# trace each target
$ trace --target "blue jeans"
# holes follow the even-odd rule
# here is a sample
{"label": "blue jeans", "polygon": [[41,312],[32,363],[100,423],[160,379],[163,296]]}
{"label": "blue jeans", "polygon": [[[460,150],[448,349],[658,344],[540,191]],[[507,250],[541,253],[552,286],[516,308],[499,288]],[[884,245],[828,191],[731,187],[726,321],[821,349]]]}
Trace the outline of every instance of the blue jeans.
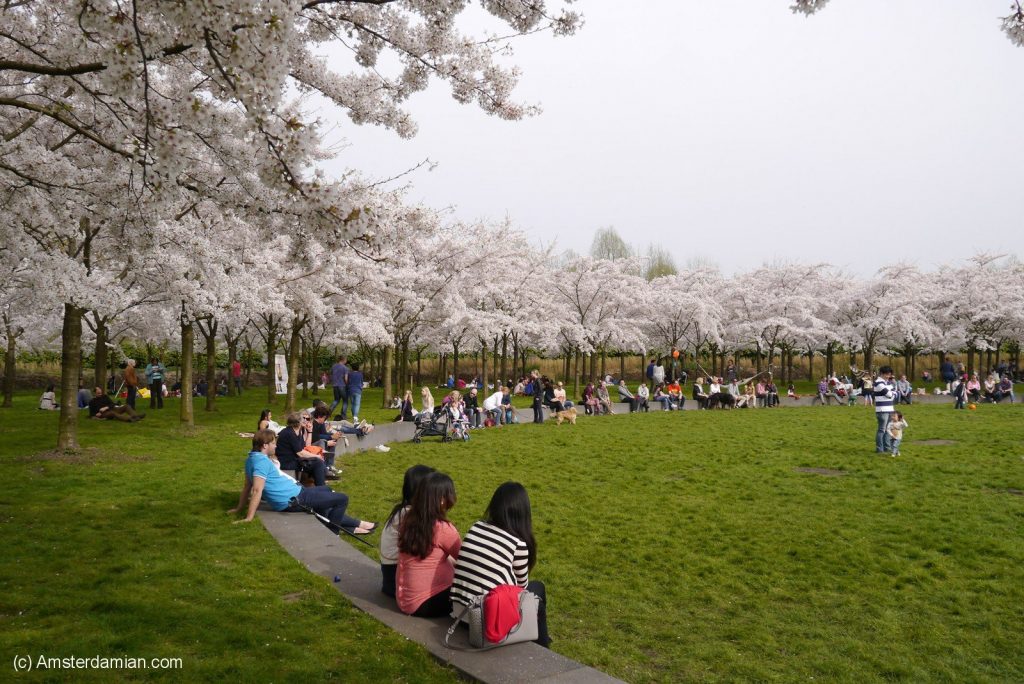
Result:
{"label": "blue jeans", "polygon": [[[351,410],[351,414],[354,419],[358,417],[361,404],[361,389],[357,391],[350,390],[348,393],[348,405]],[[343,405],[342,414],[344,419],[345,410],[344,404]]]}
{"label": "blue jeans", "polygon": [[304,487],[297,497],[299,503],[312,509],[327,518],[335,526],[352,531],[359,525],[360,521],[345,514],[348,503],[348,496],[343,493],[333,491],[327,486]]}
{"label": "blue jeans", "polygon": [[876,412],[876,416],[878,427],[876,434],[876,453],[890,452],[891,448],[891,439],[887,429],[889,423],[893,415],[893,412]]}
{"label": "blue jeans", "polygon": [[345,406],[344,401],[346,398],[345,388],[342,386],[333,386],[334,401],[330,406],[328,412],[333,413],[336,407],[341,403],[343,407],[341,413],[343,420],[345,416],[344,409]]}
{"label": "blue jeans", "polygon": [[899,452],[899,447],[903,439],[891,439],[890,451],[895,454]]}

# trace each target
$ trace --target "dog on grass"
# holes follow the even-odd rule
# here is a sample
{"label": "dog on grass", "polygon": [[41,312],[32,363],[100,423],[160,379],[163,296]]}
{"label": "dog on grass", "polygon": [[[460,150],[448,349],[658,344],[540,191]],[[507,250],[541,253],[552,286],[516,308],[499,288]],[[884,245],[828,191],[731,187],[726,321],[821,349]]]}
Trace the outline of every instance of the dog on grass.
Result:
{"label": "dog on grass", "polygon": [[719,392],[711,395],[708,400],[708,409],[720,408],[725,409],[731,409],[735,407],[736,401],[735,397],[731,394],[727,392]]}
{"label": "dog on grass", "polygon": [[562,411],[556,412],[556,424],[560,425],[565,421],[567,421],[574,426],[576,423],[577,412],[575,407],[571,407]]}

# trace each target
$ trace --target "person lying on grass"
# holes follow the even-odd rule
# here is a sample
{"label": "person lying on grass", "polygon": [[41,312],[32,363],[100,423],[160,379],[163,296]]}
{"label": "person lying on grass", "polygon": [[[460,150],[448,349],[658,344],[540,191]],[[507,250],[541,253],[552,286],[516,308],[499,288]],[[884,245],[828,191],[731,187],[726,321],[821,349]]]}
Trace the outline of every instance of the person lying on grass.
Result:
{"label": "person lying on grass", "polygon": [[[336,527],[354,534],[368,534],[376,528],[376,523],[356,519],[345,514],[349,499],[346,494],[332,491],[327,485],[308,487],[302,487],[293,479],[284,475],[271,459],[276,447],[276,436],[269,428],[257,432],[252,441],[252,450],[245,461],[245,480],[241,490],[238,505],[228,511],[229,515],[245,511],[245,518],[234,522],[252,522],[261,501],[265,500],[274,511],[298,512],[304,507],[310,508],[326,518]],[[292,504],[293,498],[299,506]]]}
{"label": "person lying on grass", "polygon": [[114,403],[102,387],[94,387],[94,398],[89,402],[88,407],[91,419],[116,420],[123,422],[136,422],[144,418],[146,414],[137,414],[130,406],[119,406]]}

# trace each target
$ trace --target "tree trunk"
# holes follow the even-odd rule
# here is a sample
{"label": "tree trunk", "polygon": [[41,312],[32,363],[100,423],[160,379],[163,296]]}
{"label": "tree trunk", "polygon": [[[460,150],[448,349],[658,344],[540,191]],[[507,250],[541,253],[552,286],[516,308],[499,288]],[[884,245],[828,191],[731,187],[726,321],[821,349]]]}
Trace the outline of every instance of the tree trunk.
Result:
{"label": "tree trunk", "polygon": [[487,346],[486,341],[481,339],[481,349],[480,353],[481,363],[481,371],[480,375],[481,381],[481,388],[478,392],[478,394],[487,391],[483,388],[486,388],[488,379],[487,374]]}
{"label": "tree trunk", "polygon": [[286,385],[286,398],[283,412],[285,417],[296,410],[296,379],[299,373],[299,367],[301,348],[301,330],[304,323],[297,321],[293,321],[291,328],[286,362],[288,371],[288,377]]}
{"label": "tree trunk", "polygon": [[106,388],[108,361],[107,336],[108,332],[108,327],[104,319],[96,315],[95,341],[94,356],[94,373],[95,385]]}
{"label": "tree trunk", "polygon": [[620,380],[625,379],[625,353],[620,352],[619,356],[620,360],[619,378]]}
{"label": "tree trunk", "polygon": [[[313,395],[317,396],[319,392],[320,378],[320,373],[319,360],[321,347],[318,345],[313,345],[312,354],[310,359],[312,380],[313,382]],[[371,385],[372,383],[372,376],[371,374]]]}
{"label": "tree trunk", "polygon": [[590,364],[589,365],[589,382],[596,382],[597,360],[597,355],[592,351],[589,355]]}
{"label": "tree trunk", "polygon": [[77,438],[77,428],[79,413],[77,406],[77,393],[79,377],[81,369],[81,342],[83,310],[69,303],[65,303],[62,333],[61,396],[57,449],[70,451],[79,449]]}
{"label": "tree trunk", "polygon": [[308,359],[308,351],[306,343],[304,340],[300,340],[300,380],[302,388],[301,396],[304,399],[308,398],[309,394],[308,389],[308,368],[309,364]]}
{"label": "tree trunk", "polygon": [[756,353],[756,360],[755,371],[759,376],[762,371],[762,355],[759,349]]}
{"label": "tree trunk", "polygon": [[522,377],[518,372],[519,349],[518,342],[518,336],[513,336],[512,359],[512,371],[513,379],[517,382],[520,377]]}
{"label": "tree trunk", "polygon": [[194,425],[193,399],[192,392],[193,385],[194,335],[193,323],[183,316],[180,321],[181,331],[181,370],[180,374],[181,398],[179,416],[180,422],[190,426]]}
{"label": "tree trunk", "polygon": [[812,346],[808,346],[807,352],[808,366],[808,380],[811,382],[815,382],[814,367],[814,350]]}
{"label": "tree trunk", "polygon": [[508,333],[502,335],[501,356],[500,384],[504,384],[508,377],[507,359],[508,349]]}
{"label": "tree trunk", "polygon": [[204,335],[206,344],[206,364],[205,375],[207,386],[207,392],[205,404],[205,411],[210,412],[215,411],[215,406],[217,393],[216,384],[216,349],[217,329],[218,325],[216,321],[210,320],[208,323],[210,335],[206,335],[206,331],[200,325],[200,331]]}
{"label": "tree trunk", "polygon": [[14,332],[13,326],[8,322],[6,325],[7,343],[3,387],[3,399],[2,408],[9,408],[13,406],[13,396],[16,368],[16,347],[17,337]]}
{"label": "tree trunk", "polygon": [[834,343],[829,342],[826,347],[826,376],[831,377],[834,373]]}
{"label": "tree trunk", "polygon": [[276,378],[275,355],[277,344],[277,323],[271,323],[266,340],[267,370],[268,385],[267,394],[267,398],[268,404],[273,404],[276,398]]}
{"label": "tree trunk", "polygon": [[382,377],[383,387],[383,399],[382,408],[387,408],[390,404],[393,397],[392,374],[394,347],[388,344],[383,351],[383,373]]}
{"label": "tree trunk", "polygon": [[235,386],[234,378],[231,374],[235,362],[238,358],[238,345],[237,338],[233,339],[228,339],[228,364],[229,380],[228,385],[229,391],[229,395],[234,394],[236,397],[241,395],[240,389]]}
{"label": "tree trunk", "polygon": [[968,347],[967,373],[970,375],[974,373],[975,361],[975,349],[972,343],[972,345]]}
{"label": "tree trunk", "polygon": [[870,372],[872,368],[874,351],[873,348],[873,344],[866,344],[863,351],[864,361],[864,366],[862,370]]}
{"label": "tree trunk", "polygon": [[580,396],[581,357],[580,350],[576,349],[573,352],[573,395],[572,400],[577,401]]}
{"label": "tree trunk", "polygon": [[606,363],[606,351],[602,347],[600,354],[600,376],[603,380],[607,376]]}
{"label": "tree trunk", "polygon": [[[493,343],[493,354],[492,371],[496,376],[494,384],[496,389],[500,389],[501,385],[502,385],[500,377],[497,378],[499,357],[498,348],[498,337],[496,336]],[[487,384],[485,380],[482,390],[485,392],[487,391]]]}
{"label": "tree trunk", "polygon": [[[459,343],[453,343],[452,371],[451,376],[452,374],[453,379],[457,380],[459,375],[459,361],[460,357],[459,350]],[[444,381],[448,380],[445,376]]]}

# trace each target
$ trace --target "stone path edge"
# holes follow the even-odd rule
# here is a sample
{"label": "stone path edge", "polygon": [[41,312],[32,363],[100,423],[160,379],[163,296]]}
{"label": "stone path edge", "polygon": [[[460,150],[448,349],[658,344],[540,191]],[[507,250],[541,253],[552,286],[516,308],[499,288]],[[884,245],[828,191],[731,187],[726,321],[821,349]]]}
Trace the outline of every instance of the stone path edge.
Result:
{"label": "stone path edge", "polygon": [[[311,515],[260,510],[258,514],[264,526],[285,550],[305,566],[309,571],[326,579],[357,608],[411,640],[424,646],[439,662],[452,667],[465,677],[489,684],[519,684],[529,682],[543,682],[549,684],[573,684],[577,682],[612,683],[621,681],[590,667],[532,643],[518,644],[485,652],[473,652],[447,648],[444,644],[444,636],[452,621],[448,618],[426,619],[407,616],[398,611],[393,600],[380,592],[381,577],[379,565],[323,526]],[[467,645],[465,631],[458,629],[453,640],[456,645]]]}

